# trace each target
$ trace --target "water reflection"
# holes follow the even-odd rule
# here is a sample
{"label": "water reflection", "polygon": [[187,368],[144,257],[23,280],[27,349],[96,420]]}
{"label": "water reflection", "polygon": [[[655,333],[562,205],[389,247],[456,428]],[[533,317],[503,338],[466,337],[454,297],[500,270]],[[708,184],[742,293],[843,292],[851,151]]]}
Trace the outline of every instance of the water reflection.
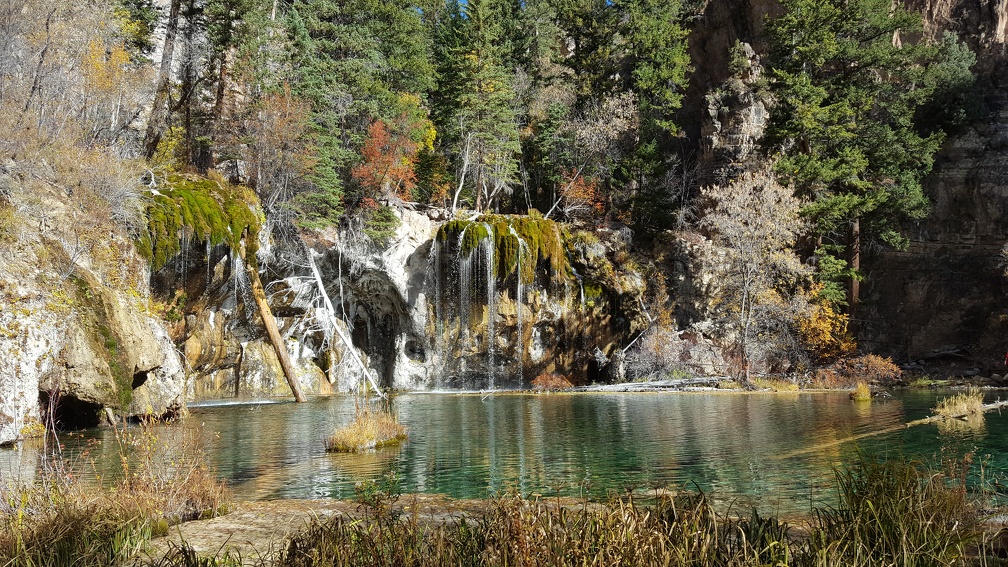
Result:
{"label": "water reflection", "polygon": [[985,416],[981,414],[964,419],[946,419],[938,422],[937,425],[938,432],[943,435],[975,440],[980,441],[987,435],[986,422]]}
{"label": "water reflection", "polygon": [[[208,449],[212,465],[230,481],[238,498],[353,498],[355,483],[395,471],[404,491],[442,493],[457,497],[480,497],[506,490],[545,494],[562,493],[600,496],[631,489],[696,486],[735,506],[802,512],[811,505],[830,501],[834,467],[853,460],[857,451],[894,452],[927,458],[943,451],[960,455],[977,447],[979,455],[994,454],[993,469],[1004,469],[1005,439],[988,431],[1005,431],[1000,414],[984,420],[905,428],[900,425],[927,414],[936,394],[911,392],[869,404],[852,404],[843,392],[778,394],[497,394],[486,397],[452,394],[408,394],[393,399],[401,421],[410,427],[410,438],[402,445],[359,455],[332,455],[324,453],[324,436],[354,415],[352,398],[317,399],[307,404],[282,403],[194,408],[184,426],[197,428]],[[102,467],[114,468],[118,451],[108,429],[86,433],[104,440],[94,455]],[[0,452],[0,471],[32,470],[30,449]],[[850,443],[850,438],[885,430],[889,432]],[[67,441],[70,452],[81,442]]]}

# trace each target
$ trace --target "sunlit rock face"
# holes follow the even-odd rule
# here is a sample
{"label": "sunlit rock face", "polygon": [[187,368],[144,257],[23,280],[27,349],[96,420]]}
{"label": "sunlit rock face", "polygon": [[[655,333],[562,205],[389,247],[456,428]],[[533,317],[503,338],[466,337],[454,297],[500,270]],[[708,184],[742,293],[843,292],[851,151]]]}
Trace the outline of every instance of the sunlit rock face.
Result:
{"label": "sunlit rock face", "polygon": [[[4,253],[0,254],[0,403],[0,444],[9,443],[39,429],[41,401],[49,418],[61,427],[94,426],[107,417],[160,416],[177,411],[184,403],[184,375],[178,355],[164,327],[150,310],[145,263],[136,253],[128,236],[111,229],[87,249],[74,250],[79,235],[69,195],[46,184],[29,182],[22,169],[35,166],[9,162],[0,167],[0,181],[17,229],[16,239],[4,243]],[[34,175],[52,175],[43,169]]]}
{"label": "sunlit rock face", "polygon": [[605,254],[627,244],[604,243],[596,237],[566,238],[557,224],[541,218],[488,215],[445,223],[433,222],[423,213],[400,210],[401,226],[385,250],[346,241],[327,250],[319,262],[329,287],[333,302],[349,324],[353,345],[362,351],[380,384],[397,389],[484,389],[529,387],[535,377],[545,372],[571,375],[576,383],[603,378],[596,351],[611,355],[621,340],[643,328],[644,318],[637,300],[645,287],[639,274],[615,268]]}
{"label": "sunlit rock face", "polygon": [[[642,274],[615,261],[615,257],[629,257],[629,231],[564,232],[560,225],[540,217],[485,215],[447,223],[406,208],[396,211],[401,221],[395,233],[380,245],[351,231],[309,234],[310,248],[277,236],[264,236],[257,259],[269,300],[303,390],[310,395],[374,387],[404,390],[528,388],[535,377],[545,373],[564,374],[577,384],[608,379],[607,359],[647,326],[642,299],[646,285]],[[185,313],[172,329],[190,373],[189,399],[242,398],[290,395],[271,344],[264,340],[260,321],[233,255],[224,250],[192,251],[184,258],[176,258],[155,276],[156,287],[166,296],[185,289]],[[328,331],[323,323],[326,307],[320,289],[328,296],[336,328]]]}
{"label": "sunlit rock face", "polygon": [[[168,262],[165,267],[154,274],[154,288],[172,303],[174,320],[170,329],[188,372],[186,397],[190,402],[226,398],[250,399],[289,396],[290,390],[275,350],[266,337],[251,292],[244,264],[226,245],[209,247],[198,245]],[[326,373],[329,354],[320,331],[312,323],[312,306],[304,299],[311,291],[305,279],[284,265],[282,273],[284,277],[271,282],[267,290],[272,311],[285,342],[299,384],[306,395],[332,394],[334,377]],[[268,261],[273,260],[268,249],[261,252],[264,271],[273,270]]]}

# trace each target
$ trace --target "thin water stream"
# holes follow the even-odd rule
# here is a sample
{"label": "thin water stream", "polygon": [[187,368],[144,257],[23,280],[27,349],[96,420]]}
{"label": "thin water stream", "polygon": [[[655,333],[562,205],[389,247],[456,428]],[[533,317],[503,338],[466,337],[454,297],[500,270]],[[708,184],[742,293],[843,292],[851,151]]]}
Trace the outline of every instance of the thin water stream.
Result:
{"label": "thin water stream", "polygon": [[[936,392],[909,391],[869,404],[852,403],[845,392],[780,394],[694,393],[463,394],[455,393],[400,394],[392,399],[401,421],[410,427],[410,437],[403,445],[357,455],[325,454],[323,438],[335,427],[351,419],[355,400],[343,397],[316,399],[307,404],[281,403],[234,404],[194,407],[185,424],[198,428],[214,468],[230,482],[238,499],[314,498],[354,498],[356,483],[394,473],[403,492],[439,493],[462,498],[477,498],[512,489],[527,494],[604,495],[634,489],[699,487],[726,505],[794,513],[807,511],[810,505],[832,502],[833,468],[855,460],[859,451],[926,459],[957,458],[974,450],[978,461],[988,455],[985,475],[1008,473],[1008,415],[988,414],[983,421],[957,425],[955,429],[935,424],[904,428],[856,441],[844,441],[850,437],[894,427],[926,415],[939,396]],[[109,429],[99,429],[66,439],[69,453],[92,437],[103,441],[93,452],[100,468],[117,466],[117,447]],[[0,473],[21,476],[33,465],[29,447],[0,451]]]}

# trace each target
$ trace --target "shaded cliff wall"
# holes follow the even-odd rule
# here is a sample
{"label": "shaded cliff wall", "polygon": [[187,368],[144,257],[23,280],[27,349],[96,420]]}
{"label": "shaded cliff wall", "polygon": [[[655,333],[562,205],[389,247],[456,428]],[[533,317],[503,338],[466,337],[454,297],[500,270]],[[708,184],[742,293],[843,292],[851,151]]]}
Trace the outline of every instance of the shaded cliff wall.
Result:
{"label": "shaded cliff wall", "polygon": [[1001,2],[944,0],[938,1],[913,0],[907,4],[924,15],[927,33],[936,38],[946,30],[955,32],[977,52],[977,89],[986,111],[979,121],[949,138],[939,152],[933,173],[925,180],[925,189],[933,204],[930,217],[906,228],[911,244],[906,251],[877,250],[864,263],[866,274],[860,343],[864,349],[892,356],[896,361],[919,363],[931,372],[962,373],[1004,371],[1003,356],[1008,344],[1008,290],[999,251],[1008,239],[1008,119],[1008,59],[1005,54],[1008,25],[1008,4]]}
{"label": "shaded cliff wall", "polygon": [[[933,205],[930,217],[905,228],[911,243],[905,252],[870,247],[863,264],[868,280],[863,284],[859,342],[864,350],[888,355],[903,363],[919,363],[931,370],[950,373],[1003,371],[1003,355],[1008,346],[1008,293],[1000,251],[1008,239],[1008,109],[1008,3],[989,0],[909,0],[907,7],[922,14],[927,37],[938,38],[946,31],[953,31],[977,53],[977,91],[984,107],[983,119],[948,138],[936,159],[935,169],[924,184]],[[746,149],[762,101],[734,87],[729,68],[729,50],[737,40],[751,44],[757,57],[766,50],[761,38],[766,19],[780,13],[779,2],[759,0],[709,0],[704,4],[689,40],[694,71],[679,120],[685,131],[684,152],[697,158],[700,183],[715,183],[730,166],[755,157]],[[715,101],[710,95],[722,91],[732,96]]]}
{"label": "shaded cliff wall", "polygon": [[729,50],[738,40],[750,44],[758,54],[764,51],[761,36],[767,19],[780,13],[780,4],[774,0],[709,0],[704,3],[699,15],[691,24],[688,41],[691,63],[694,69],[677,120],[685,132],[684,151],[703,160],[710,159],[700,147],[705,137],[701,132],[702,126],[710,121],[706,97],[730,78]]}

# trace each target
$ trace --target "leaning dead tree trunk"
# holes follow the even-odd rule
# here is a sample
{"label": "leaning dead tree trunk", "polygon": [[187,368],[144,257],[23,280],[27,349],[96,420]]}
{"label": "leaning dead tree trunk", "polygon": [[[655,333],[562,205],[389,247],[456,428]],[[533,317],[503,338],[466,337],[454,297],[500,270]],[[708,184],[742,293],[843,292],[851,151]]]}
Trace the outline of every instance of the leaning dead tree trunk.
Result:
{"label": "leaning dead tree trunk", "polygon": [[267,302],[266,295],[257,271],[250,262],[245,261],[245,246],[243,241],[241,247],[241,257],[245,265],[246,271],[250,281],[250,288],[267,332],[268,336],[280,362],[283,372],[297,402],[306,402],[307,400],[302,392],[288,354],[286,346],[278,329],[274,318]]}
{"label": "leaning dead tree trunk", "polygon": [[304,251],[320,295],[323,301],[326,319],[325,323],[332,333],[339,336],[347,351],[356,362],[362,373],[380,397],[386,397],[364,363],[358,355],[351,340],[337,323],[334,307],[327,293],[320,273],[311,250],[305,243]]}
{"label": "leaning dead tree trunk", "polygon": [[169,94],[173,55],[178,27],[181,0],[171,0],[162,57],[155,96],[148,121],[144,142],[144,155],[149,159],[154,155],[167,122],[168,114],[167,104]]}

